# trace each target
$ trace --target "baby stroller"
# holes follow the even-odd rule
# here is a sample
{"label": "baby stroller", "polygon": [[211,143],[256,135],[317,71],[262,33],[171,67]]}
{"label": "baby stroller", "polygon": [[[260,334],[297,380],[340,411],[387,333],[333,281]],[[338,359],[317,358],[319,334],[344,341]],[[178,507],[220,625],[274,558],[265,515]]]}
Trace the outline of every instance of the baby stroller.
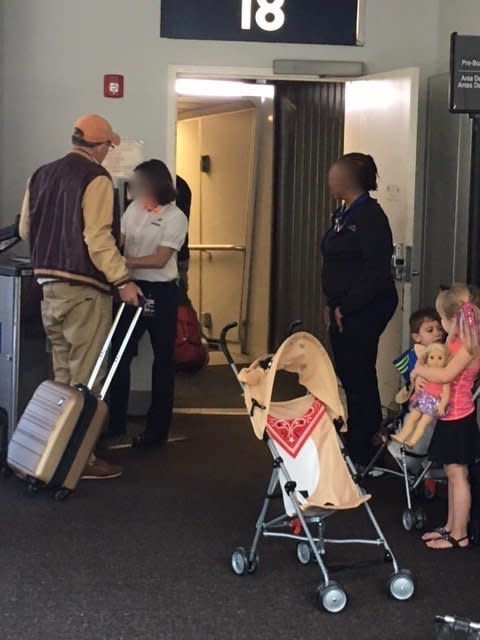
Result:
{"label": "baby stroller", "polygon": [[[427,525],[427,516],[423,507],[415,504],[416,498],[421,497],[430,499],[434,497],[425,482],[428,479],[442,480],[445,478],[443,470],[432,468],[432,464],[427,457],[428,448],[434,430],[430,427],[423,437],[412,450],[391,440],[391,436],[400,430],[405,416],[409,407],[402,407],[399,413],[388,419],[384,423],[381,430],[381,434],[383,441],[370,462],[360,475],[362,479],[368,476],[373,470],[382,474],[399,478],[403,481],[405,490],[406,506],[402,514],[402,525],[406,531],[421,530]],[[377,464],[386,452],[390,455],[394,464],[394,469]]]}
{"label": "baby stroller", "polygon": [[[255,573],[259,563],[258,548],[261,537],[292,539],[296,544],[297,560],[304,565],[316,560],[323,578],[317,592],[317,605],[330,613],[340,613],[347,605],[347,594],[340,585],[332,581],[322,558],[328,544],[361,544],[378,546],[383,549],[385,560],[393,564],[393,573],[388,580],[387,589],[391,596],[398,600],[408,600],[414,595],[415,581],[410,571],[399,569],[397,561],[369,505],[370,496],[355,483],[356,469],[347,454],[337,431],[343,428],[343,409],[339,398],[337,381],[332,364],[324,348],[312,335],[302,332],[292,334],[282,345],[274,356],[259,360],[239,373],[227,347],[226,334],[235,324],[226,326],[221,335],[221,346],[233,372],[241,384],[255,435],[267,444],[273,459],[273,467],[265,499],[256,524],[253,541],[249,550],[239,546],[232,554],[231,566],[235,574],[242,576]],[[373,539],[330,539],[325,537],[326,519],[337,511],[361,507],[365,508],[376,535]],[[282,370],[297,374],[299,383],[307,389],[306,395],[286,402],[271,402],[276,373]],[[280,486],[285,512],[271,520],[267,518],[270,506]]]}

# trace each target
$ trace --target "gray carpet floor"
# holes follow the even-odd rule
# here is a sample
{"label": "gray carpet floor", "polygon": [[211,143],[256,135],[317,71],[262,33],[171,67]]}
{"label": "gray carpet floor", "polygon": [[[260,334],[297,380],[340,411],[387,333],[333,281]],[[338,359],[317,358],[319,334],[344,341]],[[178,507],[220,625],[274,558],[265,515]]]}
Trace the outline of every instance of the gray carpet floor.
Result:
{"label": "gray carpet floor", "polygon": [[[480,618],[480,551],[432,552],[425,549],[416,535],[401,530],[402,493],[399,481],[379,479],[370,482],[373,506],[403,566],[413,569],[418,579],[418,594],[408,603],[392,602],[384,592],[390,569],[377,549],[333,548],[326,557],[335,579],[343,585],[351,598],[346,611],[334,617],[315,608],[315,590],[320,581],[317,568],[297,565],[293,543],[263,541],[259,571],[253,576],[238,579],[229,569],[229,558],[236,545],[248,546],[272,461],[264,445],[255,439],[247,419],[240,417],[175,416],[174,431],[190,438],[156,451],[119,451],[112,457],[126,464],[122,479],[105,482],[81,482],[75,495],[65,503],[56,504],[46,492],[31,497],[16,477],[0,484],[0,637],[4,640],[269,640],[435,639],[434,616],[440,612]],[[369,526],[361,510],[333,517],[327,526],[329,534],[369,533]],[[441,498],[425,505],[434,524],[440,524],[445,505]]]}

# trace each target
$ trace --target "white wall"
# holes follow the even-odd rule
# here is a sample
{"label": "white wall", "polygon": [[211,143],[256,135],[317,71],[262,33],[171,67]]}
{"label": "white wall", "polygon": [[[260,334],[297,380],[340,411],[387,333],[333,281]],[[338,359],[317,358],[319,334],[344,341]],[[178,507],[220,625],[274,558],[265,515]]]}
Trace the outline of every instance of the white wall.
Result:
{"label": "white wall", "polygon": [[[195,181],[201,185],[192,199],[196,206],[192,207],[190,221],[201,228],[196,240],[192,238],[192,244],[247,244],[247,221],[253,187],[256,111],[253,106],[246,109],[208,115],[179,122],[177,130],[177,173],[183,177],[196,175]],[[205,330],[212,339],[219,335],[222,327],[233,320],[239,322],[241,311],[242,290],[245,255],[237,252],[212,252],[202,256],[201,261],[192,261],[189,271],[189,283],[198,285],[191,288],[190,297],[198,313],[210,313],[212,321],[211,331]],[[201,173],[199,158],[204,155],[210,156],[212,165],[209,174]],[[195,156],[187,149],[193,141],[193,147],[201,150]],[[197,127],[194,137],[192,127],[196,122]]]}
{"label": "white wall", "polygon": [[456,32],[466,35],[480,35],[480,0],[440,0],[439,29],[437,70],[440,73],[449,71],[450,37],[452,32]]}
{"label": "white wall", "polygon": [[[364,60],[370,72],[410,66],[421,66],[423,80],[436,70],[438,10],[439,0],[367,0],[366,46],[362,48],[240,43],[223,43],[161,40],[159,36],[160,0],[11,0],[4,0],[4,74],[0,76],[0,94],[3,105],[0,150],[0,222],[7,222],[16,214],[26,178],[36,166],[61,154],[67,146],[73,121],[80,113],[96,111],[108,116],[123,135],[145,140],[147,156],[164,156],[166,148],[165,114],[167,97],[167,72],[169,64],[191,64],[267,68],[277,58],[348,60]],[[126,78],[126,97],[122,100],[107,100],[102,97],[103,73],[123,73]]]}

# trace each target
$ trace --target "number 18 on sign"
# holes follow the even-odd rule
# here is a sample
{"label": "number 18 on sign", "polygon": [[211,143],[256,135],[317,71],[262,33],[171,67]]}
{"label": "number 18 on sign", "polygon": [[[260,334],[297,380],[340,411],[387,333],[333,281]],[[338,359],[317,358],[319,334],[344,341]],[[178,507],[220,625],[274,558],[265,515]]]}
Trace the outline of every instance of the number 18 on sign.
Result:
{"label": "number 18 on sign", "polygon": [[268,32],[274,32],[279,30],[284,26],[286,19],[284,8],[285,0],[241,0],[242,4],[241,21],[241,28],[247,31],[252,29],[252,19],[254,19],[258,28]]}

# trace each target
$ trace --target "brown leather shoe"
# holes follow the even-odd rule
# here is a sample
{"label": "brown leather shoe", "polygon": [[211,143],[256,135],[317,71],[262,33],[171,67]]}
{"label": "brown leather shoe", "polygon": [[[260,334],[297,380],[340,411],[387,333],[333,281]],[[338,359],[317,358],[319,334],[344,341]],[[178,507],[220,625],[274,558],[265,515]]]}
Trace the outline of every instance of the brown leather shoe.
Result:
{"label": "brown leather shoe", "polygon": [[82,478],[84,480],[102,480],[118,478],[122,475],[123,469],[121,466],[108,463],[105,461],[98,458],[88,464],[85,468]]}

